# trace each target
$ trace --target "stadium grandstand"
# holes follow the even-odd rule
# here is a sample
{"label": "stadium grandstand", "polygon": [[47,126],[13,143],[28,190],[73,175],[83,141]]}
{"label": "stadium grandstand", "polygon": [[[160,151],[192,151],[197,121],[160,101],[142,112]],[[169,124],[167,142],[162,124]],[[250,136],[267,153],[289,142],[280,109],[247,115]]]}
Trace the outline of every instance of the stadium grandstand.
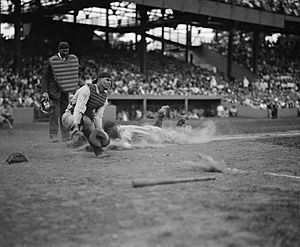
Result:
{"label": "stadium grandstand", "polygon": [[[184,115],[190,118],[217,116],[217,106],[222,104],[228,108],[235,105],[243,116],[256,117],[255,110],[265,113],[257,116],[268,117],[268,109],[273,107],[283,112],[288,111],[287,116],[299,116],[300,99],[300,5],[298,0],[220,0],[158,1],[136,0],[128,1],[92,0],[1,0],[0,33],[0,104],[7,99],[14,108],[34,108],[35,120],[45,120],[39,111],[41,92],[41,73],[47,58],[56,51],[58,42],[64,40],[69,42],[73,53],[80,58],[79,86],[91,82],[100,70],[112,72],[114,81],[108,101],[117,106],[116,119],[120,120],[129,119],[154,118],[154,114],[162,102],[171,105],[173,109],[168,117],[173,118]],[[203,35],[207,29],[211,30],[212,35],[209,39]],[[14,29],[13,35],[9,36],[4,33],[10,28]]]}

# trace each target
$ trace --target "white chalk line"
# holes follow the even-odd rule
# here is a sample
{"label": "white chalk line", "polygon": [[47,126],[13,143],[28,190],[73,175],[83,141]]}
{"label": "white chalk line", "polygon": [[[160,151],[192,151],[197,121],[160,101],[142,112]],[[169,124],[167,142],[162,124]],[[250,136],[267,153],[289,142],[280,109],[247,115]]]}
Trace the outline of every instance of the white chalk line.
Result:
{"label": "white chalk line", "polygon": [[[267,175],[279,177],[284,177],[289,178],[300,179],[300,176],[296,176],[287,174],[280,173],[268,172],[263,172],[262,175]],[[239,169],[235,168],[227,168],[226,171],[232,174],[258,174],[258,172],[253,172]]]}
{"label": "white chalk line", "polygon": [[300,177],[298,176],[290,175],[286,174],[282,174],[267,172],[264,173],[264,174],[273,176],[277,176],[284,177],[293,178],[300,179]]}
{"label": "white chalk line", "polygon": [[298,131],[289,131],[281,132],[263,133],[244,134],[236,135],[225,135],[215,136],[209,139],[211,141],[228,140],[247,139],[269,138],[279,137],[292,136],[296,136],[300,135],[300,131],[296,130]]}
{"label": "white chalk line", "polygon": [[[296,136],[300,135],[300,131],[285,131],[287,132],[282,132],[264,133],[246,134],[230,136],[219,136],[215,138],[212,139],[216,141],[223,140],[227,140],[246,139],[252,139],[265,138],[269,138],[291,136]],[[271,176],[282,177],[297,179],[300,179],[300,176],[296,176],[292,175],[279,173],[269,172],[264,172],[263,175],[267,175]],[[234,168],[233,169],[229,168],[227,168],[228,173],[233,173],[244,174],[251,173],[251,171],[242,170]]]}

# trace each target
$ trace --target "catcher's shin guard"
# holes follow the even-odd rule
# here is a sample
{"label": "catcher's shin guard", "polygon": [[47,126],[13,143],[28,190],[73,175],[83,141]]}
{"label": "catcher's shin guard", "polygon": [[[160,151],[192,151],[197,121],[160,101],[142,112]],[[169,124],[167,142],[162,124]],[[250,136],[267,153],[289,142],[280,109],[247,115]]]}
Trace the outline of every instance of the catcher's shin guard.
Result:
{"label": "catcher's shin guard", "polygon": [[94,124],[89,117],[88,117],[84,115],[83,114],[82,121],[82,131],[87,139],[89,139],[90,134],[95,130],[95,128]]}

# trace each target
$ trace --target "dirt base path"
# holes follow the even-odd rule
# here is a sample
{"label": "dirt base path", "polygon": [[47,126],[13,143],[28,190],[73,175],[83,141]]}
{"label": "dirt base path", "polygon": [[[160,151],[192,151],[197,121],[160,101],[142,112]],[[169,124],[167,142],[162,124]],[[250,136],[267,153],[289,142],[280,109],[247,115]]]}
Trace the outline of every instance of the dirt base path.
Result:
{"label": "dirt base path", "polygon": [[[212,119],[216,130],[214,136],[208,136],[204,142],[189,144],[178,144],[136,147],[132,150],[107,150],[108,157],[101,159],[94,158],[93,153],[71,149],[64,143],[49,143],[47,137],[47,124],[41,124],[18,126],[14,130],[0,129],[0,160],[4,160],[11,152],[23,152],[29,158],[29,162],[12,164],[0,163],[0,246],[18,246],[119,246],[126,247],[179,246],[300,246],[300,178],[300,140],[300,119],[251,121],[241,119],[227,120]],[[140,188],[133,188],[131,183],[134,179],[149,178],[180,178],[197,176],[215,176],[217,180],[153,186]],[[216,167],[224,173],[209,172],[209,167]],[[295,177],[280,177],[266,174],[269,173],[290,175]],[[197,122],[190,122],[193,127],[197,126]],[[203,122],[198,122],[198,126],[202,126]],[[274,136],[273,132],[281,133]]]}

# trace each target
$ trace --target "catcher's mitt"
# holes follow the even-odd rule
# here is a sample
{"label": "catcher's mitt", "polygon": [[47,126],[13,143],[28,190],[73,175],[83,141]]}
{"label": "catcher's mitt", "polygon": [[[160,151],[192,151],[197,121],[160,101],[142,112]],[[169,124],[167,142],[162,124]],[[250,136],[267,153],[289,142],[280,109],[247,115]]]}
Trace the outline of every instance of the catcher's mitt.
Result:
{"label": "catcher's mitt", "polygon": [[28,160],[25,156],[24,154],[18,152],[10,154],[6,160],[6,161],[8,164],[15,163],[28,162]]}
{"label": "catcher's mitt", "polygon": [[105,146],[109,145],[110,141],[109,137],[101,130],[93,130],[88,139],[89,142],[91,146],[102,147],[107,147]]}

